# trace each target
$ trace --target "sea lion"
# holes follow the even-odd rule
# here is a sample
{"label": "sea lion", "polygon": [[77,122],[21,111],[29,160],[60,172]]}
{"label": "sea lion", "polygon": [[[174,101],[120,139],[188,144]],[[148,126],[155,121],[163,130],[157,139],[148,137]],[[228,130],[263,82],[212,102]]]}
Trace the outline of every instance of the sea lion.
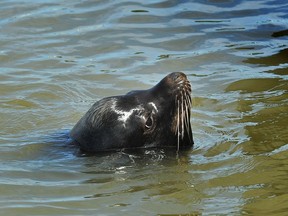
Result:
{"label": "sea lion", "polygon": [[106,97],[95,103],[73,128],[70,133],[72,140],[79,145],[81,150],[85,152],[92,153],[103,151],[137,148],[162,147],[160,148],[172,147],[177,150],[190,148],[194,145],[190,119],[191,107],[192,103],[191,98],[191,86],[185,74],[181,72],[172,72],[164,78],[155,86],[147,90],[139,90],[131,91],[125,95]]}

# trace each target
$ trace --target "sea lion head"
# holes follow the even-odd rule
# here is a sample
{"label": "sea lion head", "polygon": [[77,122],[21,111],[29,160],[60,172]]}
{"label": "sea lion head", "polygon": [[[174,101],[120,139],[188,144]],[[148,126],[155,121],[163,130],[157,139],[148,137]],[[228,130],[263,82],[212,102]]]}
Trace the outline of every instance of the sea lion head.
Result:
{"label": "sea lion head", "polygon": [[128,148],[168,147],[173,147],[178,150],[181,149],[186,149],[193,146],[193,138],[190,120],[191,104],[191,86],[185,74],[181,72],[175,72],[169,74],[156,85],[150,89],[131,91],[125,95],[108,97],[96,102],[84,116],[83,116],[70,132],[71,138],[79,144],[81,149],[87,152],[95,152],[119,149]]}

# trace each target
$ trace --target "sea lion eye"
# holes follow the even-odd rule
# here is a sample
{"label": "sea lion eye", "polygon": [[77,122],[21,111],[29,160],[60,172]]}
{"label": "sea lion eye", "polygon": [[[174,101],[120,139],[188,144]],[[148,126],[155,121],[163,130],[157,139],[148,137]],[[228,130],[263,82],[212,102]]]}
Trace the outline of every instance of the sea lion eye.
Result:
{"label": "sea lion eye", "polygon": [[146,121],[145,126],[145,128],[150,129],[153,125],[153,120],[152,116],[149,116]]}

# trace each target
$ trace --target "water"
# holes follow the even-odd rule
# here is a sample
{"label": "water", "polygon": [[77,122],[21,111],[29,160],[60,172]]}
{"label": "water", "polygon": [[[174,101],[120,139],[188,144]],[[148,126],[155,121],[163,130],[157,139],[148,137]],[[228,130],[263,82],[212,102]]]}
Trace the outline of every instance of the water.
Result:
{"label": "water", "polygon": [[[29,1],[5,0],[0,2],[0,78],[1,82],[0,127],[0,201],[1,215],[171,215],[175,214],[212,215],[287,215],[288,207],[288,129],[287,125],[288,113],[288,45],[287,40],[288,14],[288,3],[283,0],[265,0],[247,1],[243,0],[151,1],[63,1]],[[83,158],[70,146],[63,145],[66,134],[95,101],[107,96],[122,94],[134,89],[146,89],[154,85],[171,71],[184,71],[191,82],[193,91],[193,115],[191,119],[195,140],[195,149],[177,156],[173,152],[155,151],[113,153]]]}

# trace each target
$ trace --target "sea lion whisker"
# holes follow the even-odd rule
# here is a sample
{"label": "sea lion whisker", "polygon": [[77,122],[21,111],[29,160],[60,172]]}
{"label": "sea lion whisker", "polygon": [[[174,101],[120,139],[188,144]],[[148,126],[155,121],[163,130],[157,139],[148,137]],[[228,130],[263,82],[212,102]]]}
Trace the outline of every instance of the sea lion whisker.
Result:
{"label": "sea lion whisker", "polygon": [[188,94],[189,104],[191,107],[192,105],[192,103],[191,94]]}
{"label": "sea lion whisker", "polygon": [[183,141],[184,137],[184,108],[183,105],[184,107],[183,102],[183,94],[181,94],[181,137]]}
{"label": "sea lion whisker", "polygon": [[189,95],[186,94],[186,101],[187,107],[189,108],[189,112],[190,114],[191,105],[192,107]]}
{"label": "sea lion whisker", "polygon": [[179,107],[179,99],[177,102],[177,153],[179,151],[180,143],[179,145],[180,139],[179,141],[180,137],[180,131],[178,130],[180,130],[179,126],[180,124],[179,119],[180,121],[180,117],[179,114],[180,116],[179,110],[180,112]]}
{"label": "sea lion whisker", "polygon": [[187,100],[185,100],[186,111],[185,114],[185,121],[186,129],[188,136],[188,137],[190,141],[191,133],[190,118],[190,108],[188,104],[187,105]]}
{"label": "sea lion whisker", "polygon": [[189,94],[190,92],[191,94],[192,88],[191,90],[191,86],[189,82],[186,86],[187,86]]}
{"label": "sea lion whisker", "polygon": [[[174,133],[176,136],[178,132],[178,108],[177,110],[177,116],[175,116],[176,118],[176,122],[175,131],[174,129],[173,127]],[[175,106],[178,107],[177,104],[178,106],[178,98],[176,94],[175,101]]]}
{"label": "sea lion whisker", "polygon": [[[190,92],[187,90],[185,92],[185,100],[188,101],[189,101]],[[188,102],[187,104],[189,104]]]}

